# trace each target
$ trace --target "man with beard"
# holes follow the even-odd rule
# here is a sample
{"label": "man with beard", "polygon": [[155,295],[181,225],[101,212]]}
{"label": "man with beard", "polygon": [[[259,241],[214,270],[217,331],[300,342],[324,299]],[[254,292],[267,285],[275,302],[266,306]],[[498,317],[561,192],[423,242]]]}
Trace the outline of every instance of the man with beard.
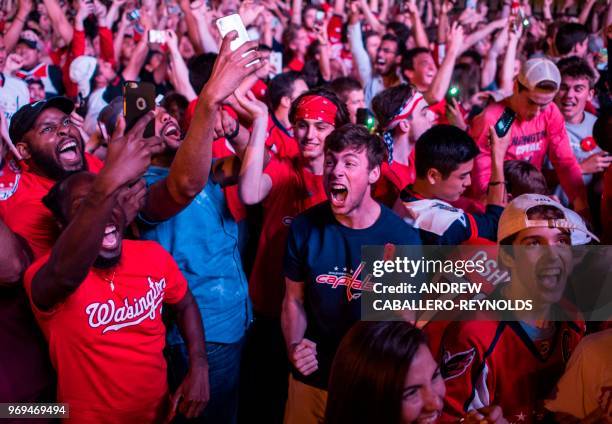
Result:
{"label": "man with beard", "polygon": [[[389,209],[375,201],[371,194],[372,186],[380,176],[380,167],[386,153],[379,137],[370,134],[363,126],[348,124],[330,133],[325,142],[324,184],[327,201],[312,208],[298,216],[291,225],[287,243],[284,267],[286,286],[281,321],[289,358],[293,367],[285,416],[285,424],[322,422],[326,405],[327,387],[332,360],[342,337],[361,316],[360,291],[368,289],[360,286],[365,277],[361,272],[361,247],[367,245],[421,245],[418,233],[406,224]],[[331,277],[338,281],[343,278],[345,283],[333,283]],[[352,281],[352,288],[346,287]]]}
{"label": "man with beard", "polygon": [[[13,231],[25,239],[37,258],[50,249],[56,237],[54,220],[48,210],[42,205],[41,200],[55,182],[69,173],[88,169],[95,173],[103,167],[100,161],[85,153],[83,141],[79,132],[68,117],[75,107],[71,100],[60,97],[24,106],[14,115],[10,125],[9,134],[24,161],[24,168],[14,194],[0,204],[0,216]],[[225,37],[210,79],[200,92],[195,110],[198,119],[193,120],[170,168],[168,176],[150,187],[144,211],[150,220],[164,220],[176,214],[189,204],[205,185],[209,174],[200,170],[210,169],[212,152],[211,146],[214,135],[214,123],[222,102],[236,89],[242,80],[259,69],[263,62],[246,68],[248,58],[240,56],[256,47],[256,43],[246,43],[233,53],[229,47],[231,41],[237,37],[235,32]],[[254,52],[249,57],[251,61],[259,57],[259,52]],[[152,139],[151,146],[162,145]],[[170,127],[165,131],[173,131]]]}
{"label": "man with beard", "polygon": [[[336,128],[348,122],[348,113],[343,103],[330,90],[316,89],[302,94],[292,104],[289,117],[300,152],[299,156],[292,158],[273,157],[264,170],[266,128],[268,116],[268,108],[249,94],[245,96],[237,92],[237,99],[255,118],[253,132],[243,159],[239,181],[239,193],[244,203],[248,205],[263,202],[263,222],[254,265],[249,282],[249,294],[253,303],[254,319],[245,353],[251,365],[244,365],[248,369],[252,368],[249,380],[258,382],[243,398],[251,404],[243,408],[270,411],[271,415],[262,420],[275,423],[282,421],[282,412],[286,397],[288,367],[280,325],[280,317],[284,286],[282,263],[289,226],[294,217],[308,208],[325,200],[323,181],[324,155],[323,151],[325,138]],[[265,390],[261,388],[262,380],[266,385]]]}
{"label": "man with beard", "polygon": [[539,422],[545,413],[543,403],[551,394],[566,365],[570,355],[584,334],[584,323],[576,318],[576,311],[562,299],[577,256],[570,246],[597,240],[577,214],[544,195],[524,194],[512,200],[499,219],[498,239],[500,246],[498,260],[510,273],[510,282],[498,285],[489,300],[531,300],[532,307],[523,310],[485,311],[470,312],[448,326],[443,336],[441,352],[442,372],[446,381],[445,422],[454,420],[471,411],[497,403],[510,421]]}
{"label": "man with beard", "polygon": [[[123,231],[130,222],[127,200],[122,194],[135,190],[134,197],[144,197],[146,192],[144,182],[138,180],[150,162],[150,147],[142,135],[148,121],[142,119],[127,135],[123,135],[125,124],[121,121],[110,144],[106,165],[97,176],[88,172],[78,172],[55,184],[43,200],[63,230],[50,253],[39,258],[26,272],[24,282],[35,316],[49,343],[50,355],[58,376],[58,401],[70,404],[70,418],[76,422],[159,422],[179,410],[188,417],[196,417],[206,405],[209,395],[204,335],[198,308],[185,280],[171,256],[158,243],[123,240]],[[162,303],[168,305],[175,314],[180,329],[187,342],[190,362],[190,372],[169,402],[165,359],[163,355],[165,329],[161,315]]]}
{"label": "man with beard", "polygon": [[[201,314],[206,334],[206,350],[208,359],[211,399],[202,417],[208,423],[232,424],[236,421],[241,354],[246,330],[251,318],[247,282],[242,266],[238,240],[238,226],[228,208],[223,190],[224,185],[232,180],[225,168],[223,159],[215,160],[205,187],[186,208],[176,215],[164,221],[149,220],[145,211],[140,215],[139,224],[142,239],[157,241],[175,258],[179,259],[180,271],[184,274]],[[178,122],[162,108],[158,108],[156,119],[156,129],[165,149],[152,157],[152,165],[144,175],[149,187],[167,177],[172,163],[182,141]],[[174,322],[169,328],[167,340],[169,350],[170,386],[171,390],[180,384],[189,370],[188,347]],[[232,182],[237,182],[237,168]]]}

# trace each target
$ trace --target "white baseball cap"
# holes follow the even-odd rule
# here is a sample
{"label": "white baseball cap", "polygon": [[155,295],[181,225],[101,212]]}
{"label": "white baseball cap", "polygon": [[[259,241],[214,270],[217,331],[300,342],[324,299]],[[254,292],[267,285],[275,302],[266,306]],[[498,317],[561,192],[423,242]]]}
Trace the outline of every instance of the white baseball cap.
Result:
{"label": "white baseball cap", "polygon": [[561,81],[561,75],[559,70],[555,63],[548,59],[544,58],[532,58],[523,63],[518,78],[519,82],[530,90],[534,90],[539,83],[546,81],[553,81],[559,88]]}
{"label": "white baseball cap", "polygon": [[79,93],[85,98],[90,94],[91,88],[91,79],[95,72],[97,66],[97,62],[96,58],[82,55],[74,59],[69,68],[69,74],[71,81],[77,84]]}
{"label": "white baseball cap", "polygon": [[[597,237],[587,229],[586,225],[580,216],[575,212],[564,207],[559,203],[547,196],[538,194],[523,194],[513,199],[504,210],[499,220],[497,237],[498,241],[502,240],[528,228],[556,228],[570,230],[572,245],[580,245],[589,243],[592,239],[599,241]],[[535,206],[551,206],[563,212],[564,218],[560,219],[552,219],[534,220],[528,219],[527,212]]]}

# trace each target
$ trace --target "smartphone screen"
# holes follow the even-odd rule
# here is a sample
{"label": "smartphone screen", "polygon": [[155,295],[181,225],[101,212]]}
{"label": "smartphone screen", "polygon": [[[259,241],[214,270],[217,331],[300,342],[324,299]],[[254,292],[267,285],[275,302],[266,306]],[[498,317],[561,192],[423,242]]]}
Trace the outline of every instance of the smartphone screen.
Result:
{"label": "smartphone screen", "polygon": [[[146,82],[126,81],[123,86],[123,112],[126,124],[125,132],[127,133],[138,121],[141,118],[149,112],[155,109],[155,85]],[[155,123],[153,119],[148,123],[144,133],[144,138],[155,136]]]}
{"label": "smartphone screen", "polygon": [[165,44],[165,32],[160,30],[149,30],[148,35],[148,42],[151,44]]}
{"label": "smartphone screen", "polygon": [[505,109],[500,118],[496,123],[494,128],[496,133],[498,137],[503,137],[507,134],[510,129],[512,124],[516,117],[516,113],[510,108],[505,108]]}

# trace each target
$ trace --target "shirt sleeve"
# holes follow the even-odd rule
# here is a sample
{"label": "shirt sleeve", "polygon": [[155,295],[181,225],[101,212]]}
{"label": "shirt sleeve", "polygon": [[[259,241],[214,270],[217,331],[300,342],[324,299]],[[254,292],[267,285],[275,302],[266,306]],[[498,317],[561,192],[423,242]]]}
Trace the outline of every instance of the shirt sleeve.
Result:
{"label": "shirt sleeve", "polygon": [[113,35],[110,29],[105,27],[99,27],[100,46],[100,50],[101,58],[106,61],[111,63],[114,67],[115,63],[114,49],[113,40]]}
{"label": "shirt sleeve", "polygon": [[165,274],[167,279],[166,282],[166,286],[164,298],[164,303],[171,304],[175,304],[181,301],[184,297],[188,289],[187,281],[181,272],[172,256],[159,245],[157,245],[161,256],[165,256],[167,265]]}
{"label": "shirt sleeve", "polygon": [[361,22],[354,25],[349,25],[347,30],[351,51],[357,67],[359,76],[363,85],[365,86],[372,80],[372,68],[370,59],[364,46],[361,28]]}
{"label": "shirt sleeve", "polygon": [[504,208],[497,205],[487,205],[484,214],[467,214],[469,219],[473,219],[475,223],[476,234],[471,234],[472,237],[480,237],[495,241],[497,240],[497,235],[498,223]]}
{"label": "shirt sleeve", "polygon": [[480,152],[475,159],[471,177],[471,186],[470,190],[471,196],[476,199],[480,199],[485,195],[491,174],[491,153],[488,144],[488,132],[491,125],[491,120],[488,115],[486,110],[478,116],[474,118],[473,124],[470,130],[470,134],[479,148]]}
{"label": "shirt sleeve", "polygon": [[547,121],[547,136],[549,140],[548,149],[548,155],[559,178],[561,187],[568,195],[571,202],[578,197],[586,198],[586,191],[582,177],[582,172],[575,156],[572,151],[562,115],[554,103],[551,108],[550,117]]}

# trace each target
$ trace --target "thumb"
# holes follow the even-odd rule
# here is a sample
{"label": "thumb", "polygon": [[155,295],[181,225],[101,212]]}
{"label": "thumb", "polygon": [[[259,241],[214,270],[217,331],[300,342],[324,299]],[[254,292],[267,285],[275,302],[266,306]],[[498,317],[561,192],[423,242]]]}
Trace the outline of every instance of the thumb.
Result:
{"label": "thumb", "polygon": [[116,139],[124,136],[125,129],[126,125],[124,116],[119,116],[117,120],[116,126],[112,136],[110,140],[116,140]]}

